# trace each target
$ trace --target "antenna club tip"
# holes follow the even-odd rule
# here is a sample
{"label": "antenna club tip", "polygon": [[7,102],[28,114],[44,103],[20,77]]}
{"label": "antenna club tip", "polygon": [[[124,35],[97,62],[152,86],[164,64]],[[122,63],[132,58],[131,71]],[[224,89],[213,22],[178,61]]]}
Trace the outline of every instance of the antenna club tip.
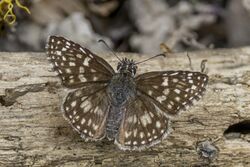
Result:
{"label": "antenna club tip", "polygon": [[99,39],[98,42],[103,42],[104,40],[103,39]]}
{"label": "antenna club tip", "polygon": [[156,56],[161,56],[165,57],[167,56],[163,53]]}

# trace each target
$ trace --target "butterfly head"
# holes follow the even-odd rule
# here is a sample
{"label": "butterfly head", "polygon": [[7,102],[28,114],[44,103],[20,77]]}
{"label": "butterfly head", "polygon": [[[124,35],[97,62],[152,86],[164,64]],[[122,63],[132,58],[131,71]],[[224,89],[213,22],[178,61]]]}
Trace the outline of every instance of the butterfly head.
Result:
{"label": "butterfly head", "polygon": [[119,73],[124,74],[131,75],[132,77],[135,76],[137,68],[137,66],[135,62],[131,59],[123,58],[125,59],[120,60],[122,61],[118,63],[117,69]]}

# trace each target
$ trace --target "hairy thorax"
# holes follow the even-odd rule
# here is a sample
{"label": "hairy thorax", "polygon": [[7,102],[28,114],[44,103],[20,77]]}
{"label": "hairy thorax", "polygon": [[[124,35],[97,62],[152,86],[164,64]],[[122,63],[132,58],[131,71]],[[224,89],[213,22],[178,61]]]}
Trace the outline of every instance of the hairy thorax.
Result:
{"label": "hairy thorax", "polygon": [[110,101],[114,106],[118,107],[122,107],[127,102],[132,99],[135,98],[136,90],[134,79],[129,75],[119,73],[115,75],[112,78],[107,90],[109,95]]}

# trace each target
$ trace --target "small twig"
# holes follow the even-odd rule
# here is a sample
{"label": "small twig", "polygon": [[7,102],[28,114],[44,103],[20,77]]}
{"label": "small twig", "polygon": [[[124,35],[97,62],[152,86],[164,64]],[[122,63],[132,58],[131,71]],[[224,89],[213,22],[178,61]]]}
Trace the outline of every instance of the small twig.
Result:
{"label": "small twig", "polygon": [[203,73],[207,73],[206,66],[207,60],[205,58],[203,61],[202,59],[200,66],[202,74]]}
{"label": "small twig", "polygon": [[188,51],[186,55],[188,58],[189,62],[189,66],[192,71],[193,71],[193,68],[191,59],[189,55],[188,56]]}

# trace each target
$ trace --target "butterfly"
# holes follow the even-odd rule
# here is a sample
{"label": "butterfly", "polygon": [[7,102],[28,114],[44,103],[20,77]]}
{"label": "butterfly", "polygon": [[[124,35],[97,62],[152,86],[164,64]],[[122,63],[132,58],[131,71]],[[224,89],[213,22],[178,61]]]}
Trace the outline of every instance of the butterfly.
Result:
{"label": "butterfly", "polygon": [[170,131],[170,127],[171,117],[175,116],[182,110],[186,109],[193,104],[193,100],[199,100],[205,92],[208,81],[208,76],[200,72],[182,71],[154,71],[136,75],[137,67],[137,63],[129,58],[119,59],[116,72],[107,61],[93,53],[89,50],[70,40],[57,36],[50,36],[47,41],[46,50],[47,56],[61,80],[63,86],[71,90],[66,96],[62,105],[62,111],[65,118],[70,124],[84,139],[96,141],[106,137],[111,140],[122,150],[142,150],[152,146],[160,142],[167,137]]}

